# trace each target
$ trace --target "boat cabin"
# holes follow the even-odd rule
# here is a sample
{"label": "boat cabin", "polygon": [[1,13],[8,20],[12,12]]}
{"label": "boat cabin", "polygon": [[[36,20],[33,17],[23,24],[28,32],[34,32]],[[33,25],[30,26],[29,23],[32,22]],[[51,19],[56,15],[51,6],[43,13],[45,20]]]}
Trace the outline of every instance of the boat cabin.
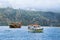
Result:
{"label": "boat cabin", "polygon": [[28,29],[33,28],[39,28],[41,26],[37,24],[30,24],[29,26],[28,24]]}

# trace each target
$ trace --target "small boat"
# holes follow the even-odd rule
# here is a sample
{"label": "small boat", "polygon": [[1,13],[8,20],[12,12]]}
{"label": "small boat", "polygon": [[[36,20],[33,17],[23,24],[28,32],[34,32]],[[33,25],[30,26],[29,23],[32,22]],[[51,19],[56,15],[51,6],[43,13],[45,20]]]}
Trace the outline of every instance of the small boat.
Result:
{"label": "small boat", "polygon": [[10,28],[21,28],[21,25],[23,24],[19,23],[12,23],[8,26],[10,26]]}
{"label": "small boat", "polygon": [[41,25],[39,25],[33,24],[35,25],[29,25],[28,27],[28,31],[31,32],[35,32],[33,33],[37,32],[40,33],[38,32],[43,32],[43,28],[39,26]]}

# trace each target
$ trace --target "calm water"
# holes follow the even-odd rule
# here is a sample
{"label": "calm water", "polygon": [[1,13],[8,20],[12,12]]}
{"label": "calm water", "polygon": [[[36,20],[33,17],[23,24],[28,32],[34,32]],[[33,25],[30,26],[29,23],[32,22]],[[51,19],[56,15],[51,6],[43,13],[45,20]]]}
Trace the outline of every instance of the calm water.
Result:
{"label": "calm water", "polygon": [[0,40],[60,40],[60,27],[44,27],[43,32],[44,33],[34,33],[28,32],[27,27],[18,28],[14,29],[12,29],[7,26],[0,26]]}

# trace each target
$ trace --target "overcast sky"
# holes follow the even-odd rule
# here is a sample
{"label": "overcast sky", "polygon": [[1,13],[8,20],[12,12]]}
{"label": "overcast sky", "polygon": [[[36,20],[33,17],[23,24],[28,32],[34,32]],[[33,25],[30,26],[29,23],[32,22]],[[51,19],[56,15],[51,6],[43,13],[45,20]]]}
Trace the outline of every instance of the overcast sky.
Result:
{"label": "overcast sky", "polygon": [[26,9],[31,8],[35,9],[33,8],[37,9],[46,10],[55,11],[59,11],[60,9],[60,0],[0,0],[0,7],[7,7],[7,6],[15,8],[21,8]]}

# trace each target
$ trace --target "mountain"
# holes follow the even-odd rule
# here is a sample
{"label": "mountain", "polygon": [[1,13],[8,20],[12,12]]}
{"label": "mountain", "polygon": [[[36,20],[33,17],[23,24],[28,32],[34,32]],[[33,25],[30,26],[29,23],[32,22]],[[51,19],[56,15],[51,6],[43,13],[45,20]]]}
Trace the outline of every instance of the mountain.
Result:
{"label": "mountain", "polygon": [[12,22],[22,22],[24,26],[25,25],[31,24],[36,23],[37,23],[43,26],[51,26],[49,25],[56,26],[60,26],[60,21],[58,20],[60,20],[59,16],[60,18],[60,13],[49,12],[37,11],[33,11],[20,9],[15,9],[11,8],[7,7],[9,8],[0,8],[0,25],[8,25]]}

